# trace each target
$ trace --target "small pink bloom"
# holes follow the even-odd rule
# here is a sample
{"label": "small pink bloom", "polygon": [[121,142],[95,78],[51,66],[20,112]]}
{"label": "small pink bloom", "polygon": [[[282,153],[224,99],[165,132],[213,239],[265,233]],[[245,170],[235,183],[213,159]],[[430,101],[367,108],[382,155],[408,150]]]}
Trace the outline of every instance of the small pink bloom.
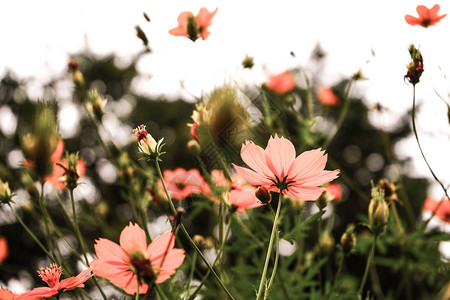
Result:
{"label": "small pink bloom", "polygon": [[289,92],[293,90],[296,84],[295,85],[295,80],[293,75],[289,72],[285,72],[280,74],[271,76],[269,77],[269,81],[265,83],[268,89],[278,94],[284,94]]}
{"label": "small pink bloom", "polygon": [[329,195],[330,199],[328,200],[335,202],[335,203],[339,203],[341,199],[342,195],[342,190],[339,184],[331,183],[327,186],[327,191]]}
{"label": "small pink bloom", "polygon": [[207,28],[211,25],[211,19],[216,15],[218,8],[212,12],[210,12],[204,7],[199,10],[198,15],[194,17],[193,13],[189,11],[182,12],[178,17],[178,26],[168,31],[170,34],[176,36],[184,36],[189,38],[193,41],[200,37],[204,40],[208,37],[210,33]]}
{"label": "small pink bloom", "polygon": [[336,178],[339,174],[339,170],[329,171],[324,170],[327,160],[327,155],[320,149],[306,151],[296,157],[294,145],[288,140],[282,137],[275,136],[269,139],[266,149],[263,149],[250,141],[246,141],[242,146],[241,151],[241,155],[242,159],[251,169],[233,165],[241,176],[249,183],[256,186],[263,186],[270,191],[279,192],[292,197],[307,201],[314,201],[327,189],[320,186],[329,182]]}
{"label": "small pink bloom", "polygon": [[9,254],[7,241],[5,237],[1,236],[0,237],[0,265],[1,265],[3,261],[7,258],[8,254]]}
{"label": "small pink bloom", "polygon": [[120,287],[124,287],[126,293],[134,295],[137,291],[138,278],[139,280],[139,293],[143,294],[147,293],[148,285],[154,282],[158,284],[163,282],[176,272],[176,270],[183,262],[185,255],[183,249],[174,248],[175,239],[173,233],[169,231],[159,236],[148,245],[147,244],[145,233],[139,226],[130,222],[122,231],[120,235],[120,245],[117,244],[107,239],[101,238],[97,240],[94,246],[97,258],[89,264],[95,269],[93,271],[95,275],[109,279],[114,284]]}
{"label": "small pink bloom", "polygon": [[418,18],[410,15],[406,15],[405,17],[405,21],[410,25],[419,25],[425,28],[429,26],[435,25],[437,23],[447,15],[447,14],[442,15],[438,17],[438,14],[440,7],[437,3],[430,9],[429,9],[423,5],[418,5],[416,9],[417,12],[419,16]]}
{"label": "small pink bloom", "polygon": [[441,204],[438,203],[440,202],[430,197],[427,197],[424,204],[424,210],[431,211],[429,212],[434,212],[439,204],[439,208],[437,210],[435,215],[440,219],[445,222],[450,223],[450,202],[447,198],[443,199]]}
{"label": "small pink bloom", "polygon": [[324,87],[320,89],[318,93],[318,97],[319,101],[325,105],[334,106],[338,105],[340,101],[339,97],[335,94],[331,88],[327,87]]}
{"label": "small pink bloom", "polygon": [[192,194],[209,194],[211,191],[209,187],[202,177],[197,169],[186,170],[182,168],[178,168],[173,171],[169,170],[165,170],[163,173],[164,180],[168,191],[172,199],[180,200],[189,196]]}

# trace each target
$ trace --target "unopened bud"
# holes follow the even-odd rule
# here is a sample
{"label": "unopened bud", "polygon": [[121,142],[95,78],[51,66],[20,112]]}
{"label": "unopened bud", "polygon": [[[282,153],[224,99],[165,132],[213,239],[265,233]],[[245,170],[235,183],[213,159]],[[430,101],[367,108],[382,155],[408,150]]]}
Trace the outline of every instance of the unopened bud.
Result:
{"label": "unopened bud", "polygon": [[7,204],[11,202],[12,201],[11,198],[12,197],[11,190],[10,190],[8,182],[3,182],[1,179],[0,181],[0,203]]}
{"label": "unopened bud", "polygon": [[245,68],[247,68],[251,69],[254,65],[254,61],[253,57],[246,55],[242,62],[242,66]]}
{"label": "unopened bud", "polygon": [[77,70],[74,70],[72,74],[72,80],[77,87],[80,87],[84,85],[84,77],[81,71]]}
{"label": "unopened bud", "polygon": [[357,241],[354,232],[354,225],[352,224],[350,224],[347,228],[346,232],[341,236],[341,238],[340,242],[343,250],[345,254],[349,254],[356,244]]}
{"label": "unopened bud", "polygon": [[102,97],[98,94],[97,90],[92,90],[88,92],[88,100],[86,103],[86,108],[90,114],[94,117],[99,121],[101,120],[104,114],[104,108],[107,102],[107,99]]}
{"label": "unopened bud", "polygon": [[78,180],[80,177],[80,171],[82,171],[77,169],[80,168],[85,168],[84,163],[84,162],[79,161],[78,157],[78,153],[74,153],[76,154],[68,154],[66,155],[67,165],[59,163],[57,163],[57,166],[62,168],[64,169],[64,173],[63,178],[66,187],[70,190],[71,190],[75,189],[78,185]]}
{"label": "unopened bud", "polygon": [[270,202],[272,198],[271,194],[270,193],[265,187],[261,186],[255,190],[255,196],[264,204],[266,204]]}
{"label": "unopened bud", "polygon": [[189,38],[190,39],[195,42],[197,39],[199,35],[200,31],[199,24],[198,26],[197,20],[195,16],[191,14],[187,18],[187,31]]}
{"label": "unopened bud", "polygon": [[382,189],[383,189],[386,202],[387,201],[391,201],[398,200],[398,197],[396,193],[396,188],[394,184],[390,182],[386,179],[380,179],[378,183],[378,187]]}
{"label": "unopened bud", "polygon": [[141,125],[132,131],[134,132],[133,137],[138,143],[138,147],[140,152],[150,155],[155,153],[156,149],[157,142],[155,140],[146,130],[146,126],[145,125]]}
{"label": "unopened bud", "polygon": [[386,224],[389,216],[389,208],[385,200],[384,194],[384,190],[379,187],[372,187],[372,198],[369,205],[368,212],[370,222],[373,226],[378,227]]}
{"label": "unopened bud", "polygon": [[200,152],[200,147],[199,143],[195,140],[189,140],[187,144],[187,148],[191,154],[196,155],[198,155]]}
{"label": "unopened bud", "polygon": [[423,66],[423,58],[420,51],[413,45],[410,45],[409,49],[408,49],[412,60],[407,66],[407,73],[404,77],[404,79],[408,79],[410,83],[414,85],[418,83],[423,72],[424,71]]}

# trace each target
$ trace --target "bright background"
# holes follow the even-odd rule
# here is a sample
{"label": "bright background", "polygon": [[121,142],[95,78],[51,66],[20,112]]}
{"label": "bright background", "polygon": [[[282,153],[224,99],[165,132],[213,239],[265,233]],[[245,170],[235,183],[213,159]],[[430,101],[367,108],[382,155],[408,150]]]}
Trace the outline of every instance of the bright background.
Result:
{"label": "bright background", "polygon": [[[450,182],[449,154],[450,144],[450,132],[446,104],[436,95],[435,90],[450,104],[449,83],[445,76],[450,74],[450,43],[446,42],[450,28],[450,20],[448,16],[439,23],[427,29],[406,24],[404,14],[416,15],[415,8],[420,3],[432,7],[437,2],[423,1],[332,1],[240,1],[236,0],[220,1],[131,1],[125,2],[100,0],[94,1],[11,0],[0,9],[0,39],[5,46],[0,48],[0,77],[9,71],[21,78],[29,78],[28,96],[37,99],[43,97],[42,84],[67,73],[67,63],[71,55],[86,50],[101,56],[113,53],[118,56],[117,64],[127,64],[133,56],[143,49],[141,40],[136,39],[134,25],[140,25],[149,38],[152,54],[142,58],[138,65],[141,76],[133,82],[133,88],[140,93],[154,97],[159,96],[171,99],[181,97],[190,101],[224,83],[262,84],[272,74],[300,66],[308,68],[307,61],[318,42],[327,55],[322,85],[331,85],[361,69],[367,80],[358,83],[352,94],[364,98],[370,106],[380,102],[386,109],[383,113],[371,112],[371,121],[379,127],[388,130],[395,125],[399,116],[410,108],[412,103],[412,87],[404,82],[405,66],[410,60],[408,46],[413,42],[423,52],[425,73],[417,87],[417,101],[420,108],[417,117],[418,130],[425,153],[436,174],[447,186]],[[206,41],[199,40],[194,43],[188,39],[169,35],[168,30],[177,26],[177,15],[186,9],[196,14],[202,5],[211,11],[219,8],[210,28],[211,34]],[[413,157],[406,171],[413,175],[432,178],[420,154],[414,138],[410,137],[399,143],[395,150],[398,158]],[[7,131],[16,126],[13,116],[0,106],[0,130]],[[246,54],[254,57],[256,66],[251,70],[243,70],[240,64]],[[434,181],[429,194],[439,200],[444,194]],[[77,117],[63,118],[59,119],[67,127],[78,125]],[[441,1],[441,13],[450,12],[450,3]],[[62,87],[58,94],[62,99],[67,93],[68,85]],[[141,14],[147,12],[152,22],[147,23]],[[290,51],[295,52],[295,58],[290,55]]]}

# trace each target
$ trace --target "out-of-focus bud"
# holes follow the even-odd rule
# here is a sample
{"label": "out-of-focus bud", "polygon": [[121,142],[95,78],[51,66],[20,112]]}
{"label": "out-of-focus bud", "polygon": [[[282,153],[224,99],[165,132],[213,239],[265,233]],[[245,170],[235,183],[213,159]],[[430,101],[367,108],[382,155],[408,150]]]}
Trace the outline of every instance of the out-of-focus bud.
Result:
{"label": "out-of-focus bud", "polygon": [[385,200],[384,194],[384,190],[379,187],[372,187],[372,198],[369,205],[368,211],[369,219],[374,228],[373,229],[377,228],[382,227],[387,223],[389,215],[389,208]]}
{"label": "out-of-focus bud", "polygon": [[404,77],[404,79],[408,79],[410,83],[414,85],[418,83],[423,72],[424,71],[423,66],[423,58],[420,51],[413,45],[411,44],[408,50],[410,54],[412,60],[407,66],[407,73]]}
{"label": "out-of-focus bud", "polygon": [[73,60],[71,60],[70,62],[69,60],[68,67],[69,71],[72,75],[72,80],[77,88],[79,88],[83,87],[85,82],[84,79],[82,72],[79,69],[79,65],[77,61]]}
{"label": "out-of-focus bud", "polygon": [[[78,180],[80,177],[80,171],[82,170],[78,170],[79,164],[78,153],[74,153],[76,154],[68,154],[66,155],[67,165],[64,165],[60,163],[57,163],[57,167],[58,166],[64,169],[64,173],[63,175],[65,186],[70,190],[74,190],[78,185]],[[83,166],[84,168],[84,162],[83,164],[82,162]],[[83,173],[84,175],[84,171],[83,169]]]}
{"label": "out-of-focus bud", "polygon": [[362,79],[366,79],[363,75],[362,70],[360,69],[355,73],[353,74],[352,79],[353,80],[357,81],[358,80]]}
{"label": "out-of-focus bud", "polygon": [[242,66],[245,68],[247,68],[251,69],[254,65],[254,61],[253,57],[246,55],[242,62]]}
{"label": "out-of-focus bud", "polygon": [[102,217],[104,217],[108,214],[109,210],[108,202],[102,201],[95,207],[95,211]]}
{"label": "out-of-focus bud", "polygon": [[150,19],[146,12],[143,12],[143,15],[147,22],[150,22]]}
{"label": "out-of-focus bud", "polygon": [[327,206],[329,197],[327,191],[324,191],[321,195],[315,202],[320,211],[321,210],[322,210]]}
{"label": "out-of-focus bud", "polygon": [[187,144],[187,148],[190,153],[194,155],[198,155],[200,152],[200,148],[201,150],[199,143],[195,140],[189,140]]}
{"label": "out-of-focus bud", "polygon": [[271,193],[264,187],[262,185],[255,190],[255,196],[264,204],[265,204],[269,203],[272,199]]}
{"label": "out-of-focus bud", "polygon": [[331,183],[326,187],[327,189],[322,195],[326,200],[328,202],[339,203],[341,199],[342,195],[342,189],[339,184]]}
{"label": "out-of-focus bud", "polygon": [[[140,27],[141,26],[136,25],[135,27],[136,31],[136,35],[143,43],[147,48],[148,46],[148,40],[145,33],[143,31]],[[147,14],[143,15],[146,16],[146,15]]]}
{"label": "out-of-focus bud", "polygon": [[199,142],[197,129],[199,125],[197,122],[193,122],[195,123],[189,124],[187,125],[190,126],[190,133],[193,138],[198,142]]}
{"label": "out-of-focus bud", "polygon": [[193,239],[194,243],[198,246],[202,248],[205,246],[206,242],[205,238],[203,236],[199,235],[194,235],[192,239]]}
{"label": "out-of-focus bud", "polygon": [[118,160],[119,170],[119,178],[125,182],[128,184],[133,177],[134,171],[132,167],[131,168],[131,163],[129,158],[127,154],[124,152],[119,156]]}
{"label": "out-of-focus bud", "polygon": [[26,173],[24,172],[22,176],[22,181],[28,194],[29,194],[32,199],[37,200],[39,199],[39,192],[35,183],[28,173]]}
{"label": "out-of-focus bud", "polygon": [[51,174],[53,166],[52,159],[52,155],[55,150],[59,140],[59,134],[56,119],[56,103],[52,102],[39,102],[37,105],[32,127],[30,131],[22,136],[21,143],[24,155],[27,161],[23,163],[43,182],[45,177]]}
{"label": "out-of-focus bud", "polygon": [[377,186],[382,189],[384,190],[384,196],[386,201],[397,201],[399,200],[398,196],[396,192],[396,188],[394,184],[390,182],[386,179],[380,179]]}
{"label": "out-of-focus bud", "polygon": [[341,237],[340,243],[344,252],[344,254],[349,254],[356,244],[357,241],[354,232],[355,227],[353,224],[349,224],[346,231]]}
{"label": "out-of-focus bud", "polygon": [[157,143],[153,137],[146,131],[146,127],[145,125],[141,125],[134,129],[133,132],[133,137],[138,143],[138,147],[140,152],[150,155],[154,154],[156,150]]}
{"label": "out-of-focus bud", "polygon": [[333,237],[328,232],[324,232],[321,237],[319,242],[320,250],[324,253],[331,253],[333,250],[335,245],[335,241]]}
{"label": "out-of-focus bud", "polygon": [[10,190],[8,182],[3,182],[1,179],[0,181],[0,203],[7,204],[11,202],[12,202],[11,197],[12,197],[11,190]]}
{"label": "out-of-focus bud", "polygon": [[199,35],[200,31],[199,24],[198,26],[197,20],[195,16],[191,14],[192,15],[188,15],[187,20],[187,32],[189,39],[190,39],[195,42],[197,39]]}
{"label": "out-of-focus bud", "polygon": [[99,121],[101,121],[102,118],[104,114],[104,108],[107,102],[107,99],[102,97],[99,95],[97,90],[90,90],[88,93],[88,98],[87,96],[88,101],[86,103],[86,108],[91,115]]}

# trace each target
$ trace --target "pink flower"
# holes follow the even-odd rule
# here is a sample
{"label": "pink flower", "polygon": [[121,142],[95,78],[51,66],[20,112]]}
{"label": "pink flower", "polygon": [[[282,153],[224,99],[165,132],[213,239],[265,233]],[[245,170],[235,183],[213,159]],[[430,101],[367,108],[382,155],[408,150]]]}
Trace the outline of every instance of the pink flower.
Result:
{"label": "pink flower", "polygon": [[340,101],[339,97],[335,94],[331,88],[327,87],[324,87],[320,89],[318,93],[318,97],[319,101],[325,105],[334,106],[338,105]]}
{"label": "pink flower", "polygon": [[43,295],[30,295],[30,292],[28,292],[20,294],[16,294],[2,287],[0,287],[0,300],[39,300],[47,296]]}
{"label": "pink flower", "polygon": [[282,137],[275,136],[269,139],[266,149],[263,149],[250,141],[246,141],[241,148],[241,156],[243,160],[251,169],[233,165],[241,176],[249,183],[256,186],[262,186],[270,191],[282,193],[289,196],[307,201],[315,200],[327,189],[320,186],[333,180],[338,176],[340,170],[328,171],[324,170],[327,160],[327,155],[320,149],[306,151],[296,157],[294,145],[288,140]]}
{"label": "pink flower", "polygon": [[1,265],[3,261],[7,258],[8,254],[9,254],[7,241],[5,237],[1,236],[0,237],[0,265]]}
{"label": "pink flower", "polygon": [[163,173],[164,180],[168,191],[172,199],[180,200],[185,198],[193,194],[209,194],[211,191],[209,187],[202,177],[197,169],[186,170],[182,168],[178,168],[173,171],[167,170],[166,169]]}
{"label": "pink flower", "polygon": [[442,204],[438,204],[440,203],[434,199],[430,197],[427,197],[424,204],[424,209],[428,211],[433,212],[435,211],[438,205],[439,205],[439,207],[436,212],[436,216],[440,219],[445,222],[450,223],[450,202],[447,198],[442,200]]}
{"label": "pink flower", "polygon": [[93,276],[93,274],[91,274],[92,268],[87,269],[75,277],[71,277],[64,279],[60,281],[62,273],[61,267],[59,267],[55,264],[51,264],[50,267],[45,268],[41,268],[38,273],[42,280],[47,283],[49,287],[42,287],[36,288],[29,292],[27,292],[27,296],[50,297],[59,293],[67,291],[72,290],[77,287],[84,288],[84,282]]}
{"label": "pink flower", "polygon": [[342,195],[342,190],[339,184],[332,183],[328,185],[326,189],[329,197],[329,201],[332,201],[336,203],[339,203],[341,199]]}
{"label": "pink flower", "polygon": [[159,236],[147,246],[147,243],[144,231],[137,225],[131,223],[123,229],[120,235],[120,245],[117,244],[107,239],[101,238],[97,240],[94,246],[96,254],[99,257],[89,264],[94,268],[93,272],[97,276],[103,277],[108,279],[117,286],[125,288],[125,292],[129,294],[133,294],[137,292],[137,282],[139,279],[139,293],[143,294],[147,292],[149,284],[158,283],[162,283],[175,273],[177,268],[182,264],[185,256],[183,249],[178,249],[174,248],[175,239],[173,233],[169,231]]}
{"label": "pink flower", "polygon": [[206,8],[202,7],[195,18],[193,13],[189,11],[182,12],[178,17],[178,26],[168,31],[170,34],[176,36],[184,36],[189,38],[193,41],[197,40],[200,36],[204,41],[208,37],[210,33],[207,29],[211,24],[211,20],[216,14],[218,9],[214,10],[213,12],[209,12]]}
{"label": "pink flower", "polygon": [[278,94],[284,94],[289,92],[293,90],[296,84],[295,85],[295,80],[293,75],[289,72],[285,72],[280,74],[271,76],[269,77],[269,81],[265,83],[265,84],[269,90]]}
{"label": "pink flower", "polygon": [[438,14],[440,7],[437,3],[430,9],[429,9],[423,5],[418,5],[416,9],[417,12],[419,16],[419,18],[410,15],[406,15],[405,18],[406,22],[410,25],[419,25],[425,28],[429,26],[435,25],[437,23],[447,15],[447,14],[442,15],[438,17]]}
{"label": "pink flower", "polygon": [[232,189],[230,192],[230,203],[238,208],[237,212],[243,214],[241,213],[245,213],[245,210],[259,207],[265,205],[256,198],[255,193],[256,188],[252,186],[248,185],[240,189]]}

